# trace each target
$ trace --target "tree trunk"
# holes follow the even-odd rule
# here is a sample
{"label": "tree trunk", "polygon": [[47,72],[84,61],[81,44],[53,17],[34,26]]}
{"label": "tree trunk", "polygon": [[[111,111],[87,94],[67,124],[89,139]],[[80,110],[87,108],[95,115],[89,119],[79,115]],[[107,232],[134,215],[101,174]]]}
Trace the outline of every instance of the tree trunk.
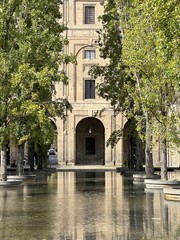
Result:
{"label": "tree trunk", "polygon": [[139,139],[137,132],[136,134],[136,171],[142,171],[143,167],[143,163],[142,148],[142,143],[140,137]]}
{"label": "tree trunk", "polygon": [[[146,131],[145,135],[146,139],[145,154],[145,159],[146,163],[145,164],[145,168],[146,174],[148,177],[154,174],[153,160],[152,153],[152,137],[151,132],[149,128],[149,118],[148,113],[145,109],[142,103],[142,107],[143,113],[145,117],[146,125]],[[136,76],[137,84],[141,101],[142,102],[142,98],[143,99],[141,95],[141,90],[140,86],[139,77],[137,73],[136,72]]]}
{"label": "tree trunk", "polygon": [[24,173],[23,165],[24,153],[24,144],[20,144],[22,145],[18,145],[18,155],[17,166],[16,173],[18,176],[22,176]]}
{"label": "tree trunk", "polygon": [[153,161],[152,152],[152,138],[151,133],[149,127],[149,123],[148,114],[146,111],[145,115],[146,121],[146,140],[145,153],[145,157],[146,161],[145,168],[146,174],[148,177],[153,175],[154,173]]}
{"label": "tree trunk", "polygon": [[160,156],[161,172],[161,178],[162,180],[166,180],[168,179],[167,174],[167,143],[166,139],[162,140],[160,142]]}
{"label": "tree trunk", "polygon": [[132,146],[130,137],[128,135],[128,167],[129,169],[133,169],[132,158]]}
{"label": "tree trunk", "polygon": [[28,164],[30,164],[30,171],[33,172],[34,172],[34,142],[29,142],[28,145]]}
{"label": "tree trunk", "polygon": [[37,169],[42,169],[43,167],[43,152],[42,147],[43,146],[39,145],[37,147]]}
{"label": "tree trunk", "polygon": [[3,147],[1,150],[1,173],[0,180],[5,181],[7,181],[7,160],[6,147]]}
{"label": "tree trunk", "polygon": [[146,174],[148,177],[153,175],[154,174],[153,161],[151,149],[151,141],[147,140],[146,141],[145,153],[146,161],[145,168]]}

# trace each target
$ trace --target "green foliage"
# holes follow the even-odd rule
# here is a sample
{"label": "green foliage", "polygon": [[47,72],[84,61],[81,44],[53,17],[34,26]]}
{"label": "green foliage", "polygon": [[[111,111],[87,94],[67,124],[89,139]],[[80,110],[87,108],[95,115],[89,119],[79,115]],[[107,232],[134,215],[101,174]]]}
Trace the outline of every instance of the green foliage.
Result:
{"label": "green foliage", "polygon": [[114,148],[119,140],[122,138],[123,133],[122,129],[118,129],[118,130],[112,132],[108,140],[106,145],[108,146],[106,147],[111,146],[111,148]]}
{"label": "green foliage", "polygon": [[[151,123],[151,130],[153,135],[158,138],[167,139],[170,141],[178,142],[179,126],[179,114],[176,108],[178,101],[178,96],[177,94],[180,82],[179,61],[179,43],[178,39],[180,27],[178,23],[180,19],[178,14],[179,4],[175,1],[149,1],[143,2],[134,0],[128,9],[129,13],[128,18],[123,25],[124,33],[122,52],[122,57],[124,64],[128,66],[128,73],[134,80],[136,82],[135,89],[129,91],[130,96],[133,98],[136,112],[143,110],[144,112],[148,112]],[[167,12],[173,22],[170,25],[169,17],[167,19]],[[123,12],[124,17],[128,12]],[[141,122],[141,117],[136,119]]]}
{"label": "green foliage", "polygon": [[[109,59],[109,63],[104,66],[95,65],[90,72],[95,77],[101,76],[102,80],[98,87],[98,91],[100,96],[108,100],[114,108],[115,112],[123,112],[127,118],[131,118],[135,116],[137,123],[137,129],[142,139],[145,137],[145,125],[148,124],[149,131],[153,134],[156,139],[166,139],[179,145],[179,128],[180,130],[179,112],[177,106],[179,103],[179,95],[178,93],[180,84],[179,47],[180,18],[179,14],[180,6],[177,0],[147,1],[134,0],[132,1],[120,1],[108,0],[103,2],[104,8],[104,13],[100,18],[103,25],[103,29],[99,31],[99,43],[101,56],[105,59]],[[148,114],[148,123],[146,121],[145,114]]]}
{"label": "green foliage", "polygon": [[72,109],[67,100],[63,99],[56,99],[56,93],[55,84],[60,81],[67,83],[67,77],[64,72],[58,67],[62,64],[67,64],[74,59],[70,56],[66,56],[63,52],[63,46],[68,43],[67,39],[63,37],[63,31],[67,28],[59,23],[61,16],[59,9],[61,2],[60,0],[44,1],[8,0],[0,2],[0,93],[0,124],[1,140],[0,144],[6,144],[10,138],[19,144],[29,139],[43,142],[46,144],[51,141],[54,134],[54,128],[50,119],[56,116],[65,117],[66,109]]}
{"label": "green foliage", "polygon": [[105,59],[107,59],[110,61],[104,66],[96,65],[92,67],[90,72],[94,78],[101,76],[102,81],[100,83],[97,87],[98,92],[100,96],[106,99],[110,102],[114,109],[117,114],[120,111],[126,114],[130,114],[133,106],[133,100],[129,97],[126,86],[128,81],[128,86],[133,84],[132,79],[128,76],[125,71],[126,67],[123,63],[121,58],[122,46],[122,36],[123,38],[122,30],[120,26],[120,17],[121,17],[117,1],[114,0],[104,1],[104,14],[99,18],[103,25],[103,29],[99,31],[99,38],[98,42],[100,49],[100,56]]}

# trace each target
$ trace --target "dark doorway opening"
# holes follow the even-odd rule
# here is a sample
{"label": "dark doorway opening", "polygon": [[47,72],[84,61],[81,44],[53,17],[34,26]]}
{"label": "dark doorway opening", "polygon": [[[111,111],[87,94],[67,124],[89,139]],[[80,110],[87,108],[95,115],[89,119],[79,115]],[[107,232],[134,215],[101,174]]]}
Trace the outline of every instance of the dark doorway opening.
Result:
{"label": "dark doorway opening", "polygon": [[130,119],[126,122],[126,123],[123,130],[123,165],[129,168],[130,169],[134,169],[137,171],[142,171],[143,169],[143,164],[145,163],[145,159],[144,144],[138,135],[137,131],[136,130],[136,122],[134,118]]}
{"label": "dark doorway opening", "polygon": [[91,117],[87,117],[87,118],[82,119],[78,124],[76,128],[76,164],[83,165],[104,165],[105,161],[105,142],[104,131],[104,127],[101,121],[95,118]]}
{"label": "dark doorway opening", "polygon": [[91,137],[87,137],[85,140],[85,154],[88,155],[95,155],[95,138]]}

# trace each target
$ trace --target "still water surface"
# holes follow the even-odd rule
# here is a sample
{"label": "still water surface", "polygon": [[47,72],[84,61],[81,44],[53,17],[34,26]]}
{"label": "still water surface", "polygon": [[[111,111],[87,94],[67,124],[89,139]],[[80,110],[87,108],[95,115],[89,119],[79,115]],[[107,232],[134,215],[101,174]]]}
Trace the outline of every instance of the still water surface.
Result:
{"label": "still water surface", "polygon": [[149,237],[145,239],[156,239],[157,235],[161,239],[180,240],[180,202],[165,201],[161,190],[146,190],[143,185],[137,185],[133,184],[132,179],[122,176],[118,173],[112,172],[101,173],[69,172],[58,172],[43,180],[25,182],[24,185],[17,188],[0,188],[0,240],[102,240],[140,240],[144,237]]}

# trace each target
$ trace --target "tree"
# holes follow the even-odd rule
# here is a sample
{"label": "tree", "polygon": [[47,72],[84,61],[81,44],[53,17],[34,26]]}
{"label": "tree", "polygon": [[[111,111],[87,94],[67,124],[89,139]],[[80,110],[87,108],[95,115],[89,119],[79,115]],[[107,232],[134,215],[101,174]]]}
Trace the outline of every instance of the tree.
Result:
{"label": "tree", "polygon": [[[133,98],[137,110],[142,108],[146,119],[146,124],[150,130],[150,137],[152,136],[160,142],[161,150],[161,179],[167,179],[167,142],[179,142],[178,132],[179,118],[176,109],[178,97],[177,94],[179,83],[179,58],[177,57],[179,54],[179,45],[178,41],[179,29],[178,21],[179,17],[178,12],[179,6],[178,2],[174,0],[164,1],[142,1],[134,0],[128,10],[128,18],[124,24],[124,35],[122,51],[122,56],[123,62],[129,67],[128,72],[136,82],[136,86],[135,91],[130,93]],[[142,120],[141,118],[137,120],[141,126]],[[127,8],[124,14],[124,17],[127,13]],[[170,16],[171,21],[168,20]]]}
{"label": "tree", "polygon": [[[127,67],[122,60],[122,51],[123,29],[121,24],[122,18],[122,12],[121,12],[124,7],[124,3],[118,2],[114,0],[109,0],[104,2],[104,14],[100,17],[103,27],[99,32],[99,39],[98,43],[100,48],[100,56],[103,58],[108,60],[108,63],[104,66],[97,65],[93,66],[91,70],[91,74],[95,77],[101,76],[102,82],[98,86],[98,92],[100,96],[108,100],[111,104],[116,114],[120,112],[124,114],[126,118],[132,120],[134,123],[134,102],[132,97],[129,93],[131,88],[132,93],[135,86],[135,81],[126,71]],[[112,133],[107,144],[113,147],[122,136],[123,132],[122,128],[117,130]],[[139,149],[135,149],[137,150],[137,156],[139,156]],[[136,112],[137,115],[141,114],[141,111]],[[136,124],[132,124],[131,126],[135,127]],[[136,130],[131,129],[132,133]],[[136,158],[140,163],[139,157]],[[138,140],[138,136],[136,139]]]}
{"label": "tree", "polygon": [[[125,67],[122,62],[121,56],[122,48],[122,31],[119,24],[120,18],[120,13],[117,7],[117,2],[113,0],[108,1],[104,2],[104,14],[98,18],[102,22],[103,28],[98,31],[99,35],[98,46],[99,44],[100,56],[104,59],[108,59],[109,61],[107,64],[102,66],[98,65],[93,66],[90,73],[95,77],[101,76],[102,82],[98,86],[98,92],[100,96],[108,100],[114,108],[115,112],[120,112],[118,111],[124,112],[124,110],[130,109],[129,103],[131,103],[131,99],[128,99],[128,94],[126,89],[124,86],[127,80],[131,82],[131,80],[128,76],[128,80],[126,77]],[[128,107],[125,107],[127,103]]]}
{"label": "tree", "polygon": [[146,143],[146,175],[152,175],[154,171],[153,166],[152,155],[153,139],[159,141],[161,146],[161,179],[167,179],[167,143],[173,142],[179,144],[179,114],[177,110],[179,85],[180,85],[179,76],[179,13],[179,5],[177,0],[159,1],[143,1],[139,0],[125,1],[120,1],[107,0],[104,4],[104,14],[101,18],[103,24],[103,28],[100,32],[100,37],[99,44],[102,57],[109,59],[109,64],[105,66],[95,66],[93,71],[104,79],[100,85],[99,90],[100,95],[110,101],[114,108],[123,112],[127,118],[134,116],[137,123],[137,129],[141,137]]}
{"label": "tree", "polygon": [[47,138],[47,130],[45,127],[49,126],[49,117],[62,116],[65,109],[70,107],[69,103],[65,100],[56,98],[55,84],[60,81],[67,83],[67,77],[60,68],[61,63],[68,64],[73,58],[63,54],[63,46],[67,43],[67,39],[64,38],[62,34],[66,27],[59,23],[61,16],[59,11],[59,7],[62,2],[60,0],[44,1],[9,0],[5,0],[0,3],[0,70],[0,90],[1,94],[0,99],[0,134],[1,156],[1,179],[6,181],[6,145],[9,140],[12,140],[19,145],[23,144],[25,140],[34,139],[40,139]]}

